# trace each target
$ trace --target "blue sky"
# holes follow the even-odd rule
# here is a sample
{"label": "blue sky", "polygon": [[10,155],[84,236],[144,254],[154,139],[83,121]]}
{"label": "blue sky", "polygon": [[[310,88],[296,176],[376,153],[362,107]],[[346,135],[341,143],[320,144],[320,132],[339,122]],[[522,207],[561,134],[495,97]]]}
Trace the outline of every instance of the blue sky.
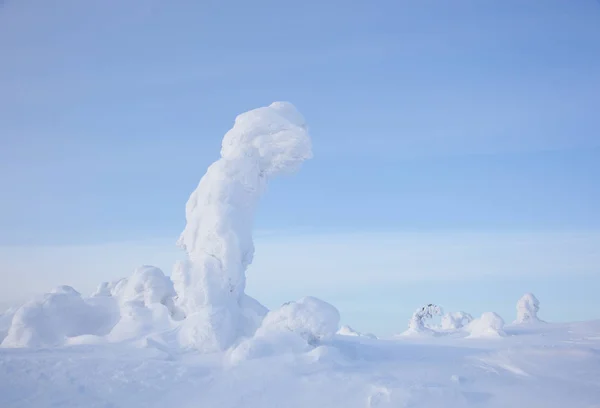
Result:
{"label": "blue sky", "polygon": [[[304,2],[259,1],[181,2],[6,0],[0,8],[0,178],[0,274],[12,283],[0,295],[8,303],[64,282],[86,291],[105,278],[126,275],[137,263],[156,263],[167,271],[178,253],[173,244],[184,223],[184,203],[209,164],[217,158],[221,139],[237,113],[278,100],[291,100],[308,119],[316,155],[297,175],[273,181],[257,216],[257,260],[249,274],[249,290],[271,308],[290,298],[315,293],[339,306],[345,320],[359,328],[382,332],[402,329],[411,311],[426,301],[477,313],[492,309],[512,321],[515,299],[529,289],[540,298],[545,318],[560,320],[598,317],[599,299],[589,288],[600,285],[600,5],[597,1],[507,0]],[[372,260],[373,246],[383,254],[426,253],[416,258],[388,255]],[[347,278],[344,285],[332,278],[372,276],[377,269],[373,282]]]}

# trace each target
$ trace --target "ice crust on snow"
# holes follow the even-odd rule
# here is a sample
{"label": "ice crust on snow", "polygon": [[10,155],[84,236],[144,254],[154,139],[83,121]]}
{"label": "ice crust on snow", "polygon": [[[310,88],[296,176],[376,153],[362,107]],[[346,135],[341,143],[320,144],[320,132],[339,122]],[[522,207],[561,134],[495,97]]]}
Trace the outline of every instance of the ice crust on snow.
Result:
{"label": "ice crust on snow", "polygon": [[471,338],[487,338],[502,337],[506,336],[504,329],[504,320],[497,314],[493,312],[486,312],[481,315],[481,317],[473,320],[466,326],[466,330],[470,333],[468,337]]}
{"label": "ice crust on snow", "polygon": [[539,310],[539,300],[531,293],[527,293],[518,300],[516,306],[517,314],[517,318],[514,323],[517,324],[525,324],[536,323],[543,322],[538,318],[537,314]]}
{"label": "ice crust on snow", "polygon": [[[304,161],[312,157],[311,142],[304,119],[294,106],[286,102],[276,102],[271,105],[246,112],[236,118],[233,128],[226,133],[222,143],[221,158],[211,165],[188,201],[186,207],[186,226],[177,243],[187,252],[188,261],[177,263],[172,275],[178,297],[178,304],[187,317],[180,328],[181,340],[189,346],[206,351],[217,351],[230,347],[239,337],[249,335],[254,330],[255,316],[262,313],[261,308],[245,296],[246,269],[252,263],[254,252],[252,232],[256,207],[269,179],[283,173],[295,172]],[[253,304],[250,311],[243,310],[246,304]]]}

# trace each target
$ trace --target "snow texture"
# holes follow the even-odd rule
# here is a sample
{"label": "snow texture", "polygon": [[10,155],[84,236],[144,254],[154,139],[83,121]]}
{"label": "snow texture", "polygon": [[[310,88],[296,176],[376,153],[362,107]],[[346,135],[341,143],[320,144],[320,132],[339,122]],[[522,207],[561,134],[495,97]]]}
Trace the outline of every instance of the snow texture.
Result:
{"label": "snow texture", "polygon": [[[280,174],[295,172],[302,162],[312,157],[311,142],[303,116],[290,103],[276,102],[268,106],[243,113],[236,118],[233,128],[226,133],[222,143],[221,158],[211,165],[188,201],[186,207],[186,226],[177,243],[187,252],[188,260],[177,264],[172,275],[178,297],[178,303],[186,317],[181,328],[181,339],[188,346],[207,351],[222,350],[232,345],[238,338],[251,334],[256,328],[255,323],[264,311],[245,295],[246,270],[253,260],[254,250],[252,231],[256,207],[269,179]],[[250,304],[250,312],[243,309]]]}
{"label": "snow texture", "polygon": [[526,324],[537,323],[541,322],[537,315],[539,308],[539,300],[531,293],[527,293],[518,300],[516,305],[517,313],[517,318],[514,323],[517,324]]}
{"label": "snow texture", "polygon": [[484,312],[481,317],[470,322],[466,328],[469,333],[469,338],[490,338],[507,336],[504,330],[504,320],[497,314],[493,312]]}
{"label": "snow texture", "polygon": [[0,406],[4,408],[97,407],[127,408],[136,407],[162,408],[167,407],[190,408],[194,407],[245,408],[278,407],[301,408],[384,408],[401,407],[424,408],[504,408],[509,407],[596,408],[600,399],[600,321],[507,327],[507,337],[474,341],[450,336],[434,337],[404,337],[391,340],[374,340],[353,336],[338,336],[315,348],[296,343],[302,349],[291,354],[270,355],[264,358],[243,360],[231,365],[227,353],[205,356],[195,353],[178,353],[150,344],[144,347],[119,344],[94,344],[94,336],[75,337],[79,344],[56,349],[0,349]]}

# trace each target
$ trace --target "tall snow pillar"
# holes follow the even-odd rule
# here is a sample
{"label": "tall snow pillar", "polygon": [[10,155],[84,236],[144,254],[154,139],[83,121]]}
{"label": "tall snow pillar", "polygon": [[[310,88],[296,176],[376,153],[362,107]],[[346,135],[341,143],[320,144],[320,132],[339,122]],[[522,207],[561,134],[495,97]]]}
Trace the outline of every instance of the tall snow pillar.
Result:
{"label": "tall snow pillar", "polygon": [[226,133],[222,143],[221,158],[211,165],[186,204],[186,226],[177,243],[187,252],[188,261],[177,264],[172,276],[178,297],[178,303],[186,315],[180,334],[181,341],[206,352],[227,348],[243,333],[256,327],[254,320],[260,319],[266,311],[259,303],[245,295],[245,271],[253,260],[254,248],[252,233],[256,207],[269,179],[280,174],[294,172],[299,169],[302,162],[312,157],[312,146],[304,119],[291,103],[275,102],[269,106],[260,108],[241,114],[236,118],[233,128]]}

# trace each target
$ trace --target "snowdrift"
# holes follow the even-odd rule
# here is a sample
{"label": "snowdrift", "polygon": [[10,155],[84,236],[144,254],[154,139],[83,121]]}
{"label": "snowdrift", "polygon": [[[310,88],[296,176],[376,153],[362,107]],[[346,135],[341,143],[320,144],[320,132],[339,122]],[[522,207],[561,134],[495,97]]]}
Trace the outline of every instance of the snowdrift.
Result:
{"label": "snowdrift", "polygon": [[23,305],[14,313],[8,333],[2,342],[2,347],[54,347],[63,345],[68,338],[86,334],[99,335],[107,335],[117,318],[116,310],[104,302],[87,301],[82,298],[80,293],[68,286],[61,286],[48,293]]}

